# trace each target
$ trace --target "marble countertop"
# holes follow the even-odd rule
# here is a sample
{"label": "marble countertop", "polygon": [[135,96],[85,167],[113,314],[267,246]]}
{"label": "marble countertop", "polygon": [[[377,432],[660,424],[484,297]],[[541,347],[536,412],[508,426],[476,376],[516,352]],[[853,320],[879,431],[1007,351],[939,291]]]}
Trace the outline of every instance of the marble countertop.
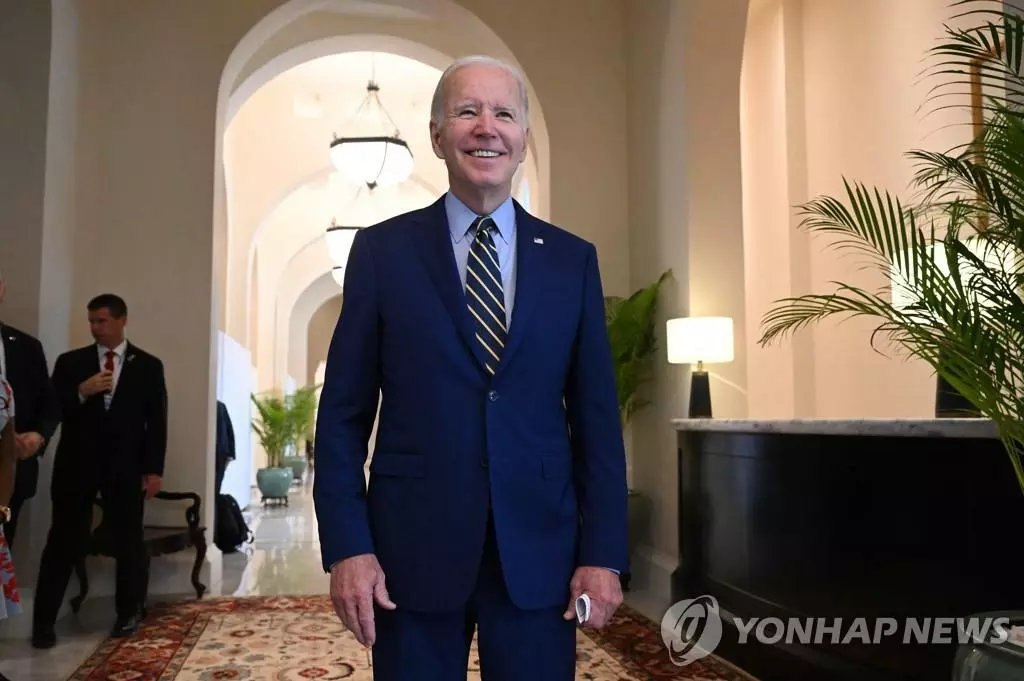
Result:
{"label": "marble countertop", "polygon": [[742,432],[755,433],[820,434],[880,436],[984,438],[998,437],[996,426],[989,419],[961,418],[927,419],[883,419],[879,418],[857,419],[695,419],[672,419],[672,426],[679,431]]}

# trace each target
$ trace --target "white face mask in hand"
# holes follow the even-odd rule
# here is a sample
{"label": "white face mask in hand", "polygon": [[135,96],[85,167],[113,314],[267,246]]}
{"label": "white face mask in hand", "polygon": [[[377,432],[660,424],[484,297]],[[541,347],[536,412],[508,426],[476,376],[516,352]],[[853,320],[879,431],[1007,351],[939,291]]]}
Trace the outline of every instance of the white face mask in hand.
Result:
{"label": "white face mask in hand", "polygon": [[575,604],[576,617],[578,624],[582,625],[588,621],[591,613],[591,600],[587,594],[583,594],[576,599]]}

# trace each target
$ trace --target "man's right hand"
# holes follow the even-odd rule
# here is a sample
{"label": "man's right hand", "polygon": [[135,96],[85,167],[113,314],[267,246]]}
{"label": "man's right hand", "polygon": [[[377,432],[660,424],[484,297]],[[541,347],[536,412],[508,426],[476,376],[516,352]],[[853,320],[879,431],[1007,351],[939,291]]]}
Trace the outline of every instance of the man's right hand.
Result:
{"label": "man's right hand", "polygon": [[396,609],[396,605],[391,601],[385,586],[385,576],[375,554],[364,554],[347,558],[334,565],[331,571],[330,593],[334,609],[342,621],[362,645],[370,647],[375,643],[376,635],[374,621],[374,601],[383,608],[390,610]]}
{"label": "man's right hand", "polygon": [[113,372],[105,370],[103,370],[84,381],[79,386],[79,392],[83,397],[87,397],[112,390],[113,384]]}

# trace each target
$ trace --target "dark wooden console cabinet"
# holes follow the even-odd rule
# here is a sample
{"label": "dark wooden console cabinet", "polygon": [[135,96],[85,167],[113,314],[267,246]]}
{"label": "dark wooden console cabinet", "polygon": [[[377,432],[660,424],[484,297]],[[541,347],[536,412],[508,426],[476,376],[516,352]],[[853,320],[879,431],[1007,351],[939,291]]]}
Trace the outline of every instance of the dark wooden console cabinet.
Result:
{"label": "dark wooden console cabinet", "polygon": [[865,422],[720,422],[679,420],[678,429],[679,538],[680,566],[673,576],[673,601],[705,594],[715,596],[723,613],[723,640],[715,652],[766,681],[849,679],[853,681],[947,681],[950,677],[956,645],[905,644],[896,637],[883,645],[740,645],[729,616],[858,618],[961,617],[988,611],[1024,610],[1024,528],[1024,499],[1007,456],[987,422],[965,420]]}

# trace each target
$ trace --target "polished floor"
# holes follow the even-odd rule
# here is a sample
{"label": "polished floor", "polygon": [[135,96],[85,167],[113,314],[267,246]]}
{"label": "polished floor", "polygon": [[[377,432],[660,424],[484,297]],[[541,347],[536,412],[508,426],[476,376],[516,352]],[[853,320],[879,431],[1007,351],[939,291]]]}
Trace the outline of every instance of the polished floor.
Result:
{"label": "polished floor", "polygon": [[[210,587],[209,594],[218,596],[295,595],[328,593],[330,579],[322,572],[316,520],[311,497],[311,483],[308,479],[303,485],[293,487],[288,507],[261,507],[258,492],[253,499],[248,514],[255,538],[247,552],[222,556],[222,569],[204,569],[202,579]],[[0,672],[12,681],[63,681],[79,666],[107,636],[112,625],[113,597],[95,588],[95,596],[90,595],[77,615],[67,614],[57,624],[58,646],[52,650],[40,651],[33,649],[24,637],[0,637]],[[156,558],[152,566],[151,583],[159,586],[159,598],[189,598],[189,574],[191,566],[191,555]],[[630,594],[626,601],[649,616],[660,617],[660,612],[644,612],[651,609],[640,594]],[[73,579],[68,595],[75,593],[76,585]]]}
{"label": "polished floor", "polygon": [[[322,570],[316,523],[310,491],[309,481],[293,488],[288,507],[261,507],[258,495],[252,500],[250,525],[254,532],[254,541],[246,552],[223,556],[219,578],[212,570],[204,570],[202,579],[210,588],[209,595],[237,596],[283,594],[315,594],[328,592],[329,580]],[[22,638],[0,640],[0,672],[14,681],[62,681],[78,667],[107,635],[112,625],[113,598],[97,590],[97,596],[88,598],[78,614],[64,616],[57,624],[58,646],[50,651],[36,651]],[[165,598],[167,594],[188,598],[191,557],[183,554],[154,560],[152,579],[163,584],[159,598]],[[72,579],[69,595],[76,593],[77,583]]]}

